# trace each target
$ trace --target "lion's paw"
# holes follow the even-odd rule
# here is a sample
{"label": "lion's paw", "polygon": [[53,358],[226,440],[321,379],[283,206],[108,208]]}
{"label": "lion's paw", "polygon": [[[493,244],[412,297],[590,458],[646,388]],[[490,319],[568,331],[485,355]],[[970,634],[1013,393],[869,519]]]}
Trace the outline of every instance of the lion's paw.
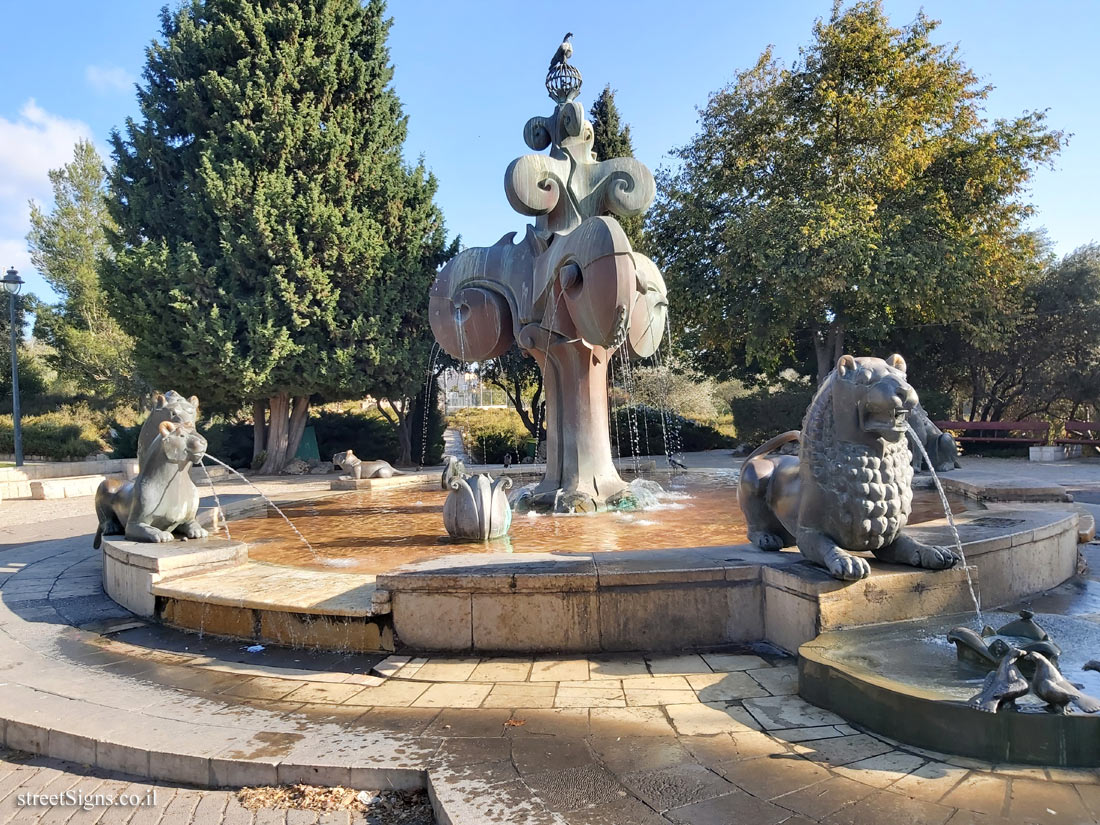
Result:
{"label": "lion's paw", "polygon": [[778,551],[782,549],[784,545],[784,541],[782,537],[776,533],[766,532],[758,532],[749,535],[749,540],[759,549],[763,551]]}
{"label": "lion's paw", "polygon": [[838,579],[848,581],[856,581],[867,577],[870,573],[870,565],[865,559],[851,555],[837,547],[828,554],[825,560],[825,565],[832,576]]}
{"label": "lion's paw", "polygon": [[200,539],[208,537],[209,533],[205,528],[194,522],[183,525],[178,529],[178,533],[185,539]]}
{"label": "lion's paw", "polygon": [[927,569],[948,569],[958,564],[959,558],[955,551],[947,547],[928,545],[923,545],[918,548],[917,566]]}
{"label": "lion's paw", "polygon": [[166,531],[153,528],[152,537],[154,542],[161,543],[170,542],[174,540],[173,533]]}

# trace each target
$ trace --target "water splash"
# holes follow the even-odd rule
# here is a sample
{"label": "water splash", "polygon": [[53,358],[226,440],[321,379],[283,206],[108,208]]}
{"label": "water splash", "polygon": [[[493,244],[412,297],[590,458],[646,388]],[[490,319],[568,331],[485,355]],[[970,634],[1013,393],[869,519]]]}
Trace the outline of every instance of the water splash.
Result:
{"label": "water splash", "polygon": [[930,458],[923,444],[913,429],[911,425],[907,423],[910,444],[915,444],[922,456],[928,468],[941,501],[950,530],[954,539],[956,550],[962,563],[969,590],[974,605],[978,628],[982,628],[984,624],[980,603],[980,595],[975,587],[969,566],[966,559],[961,538],[954,520],[953,514],[945,492]]}
{"label": "water splash", "polygon": [[430,411],[429,407],[431,402],[431,383],[433,378],[435,363],[441,348],[437,342],[433,342],[429,357],[424,392],[424,400],[422,408],[422,438],[420,463],[418,469],[423,469],[426,463]]}
{"label": "water splash", "polygon": [[268,496],[246,477],[235,469],[224,462],[206,453],[204,460],[208,458],[223,467],[246,483],[262,497],[267,504],[279,514],[308,549],[316,561],[324,563],[318,553],[290,519]]}

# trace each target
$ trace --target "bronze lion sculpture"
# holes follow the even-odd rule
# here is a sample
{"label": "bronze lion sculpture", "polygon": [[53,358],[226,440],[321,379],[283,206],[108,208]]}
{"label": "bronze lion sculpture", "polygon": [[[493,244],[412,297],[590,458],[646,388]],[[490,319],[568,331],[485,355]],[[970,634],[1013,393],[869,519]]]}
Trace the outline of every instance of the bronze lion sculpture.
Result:
{"label": "bronze lion sculpture", "polygon": [[[739,477],[738,498],[748,526],[750,540],[760,549],[772,551],[796,544],[804,557],[826,568],[834,578],[858,581],[871,573],[868,562],[849,551],[870,551],[881,561],[934,569],[951,568],[958,560],[952,549],[924,544],[901,533],[911,512],[913,466],[907,439],[909,415],[919,400],[906,378],[906,364],[899,354],[886,359],[843,355],[819,389],[805,415],[802,432],[791,431],[768,441],[749,456]],[[791,441],[801,441],[798,456],[774,455],[774,451]]]}
{"label": "bronze lion sculpture", "polygon": [[192,427],[162,420],[157,436],[149,446],[139,474],[132,482],[109,479],[102,482],[96,493],[95,504],[99,524],[92,546],[100,548],[102,536],[123,534],[129,540],[147,542],[169,542],[177,536],[183,539],[205,538],[209,533],[196,521],[199,505],[199,493],[189,474],[189,467],[202,461],[207,445],[206,439]]}
{"label": "bronze lion sculpture", "polygon": [[144,459],[144,454],[159,433],[159,427],[162,422],[169,421],[177,425],[195,426],[198,413],[199,399],[195,396],[187,398],[170,389],[165,394],[156,394],[152,411],[143,424],[138,437],[137,456],[140,467]]}

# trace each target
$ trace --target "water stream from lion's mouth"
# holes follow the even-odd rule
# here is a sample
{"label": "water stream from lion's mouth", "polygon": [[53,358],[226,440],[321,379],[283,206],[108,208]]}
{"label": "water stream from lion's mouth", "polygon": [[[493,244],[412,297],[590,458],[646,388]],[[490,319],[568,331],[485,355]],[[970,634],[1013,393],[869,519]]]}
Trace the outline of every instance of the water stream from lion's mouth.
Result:
{"label": "water stream from lion's mouth", "polygon": [[966,559],[961,540],[946,494],[930,458],[923,444],[909,423],[907,425],[909,439],[919,450],[930,473],[943,506],[948,524],[954,539],[956,550],[963,566],[969,590],[974,606],[979,632],[984,625],[980,604],[980,596],[974,584],[969,566]]}

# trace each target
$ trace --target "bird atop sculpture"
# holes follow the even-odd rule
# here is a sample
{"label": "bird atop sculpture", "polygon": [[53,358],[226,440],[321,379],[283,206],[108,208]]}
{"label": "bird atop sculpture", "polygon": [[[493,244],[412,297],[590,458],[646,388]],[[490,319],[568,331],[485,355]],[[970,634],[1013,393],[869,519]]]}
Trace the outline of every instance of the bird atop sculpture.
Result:
{"label": "bird atop sculpture", "polygon": [[569,41],[573,36],[573,32],[567,32],[564,37],[562,42],[555,53],[550,63],[549,71],[553,71],[558,66],[566,63],[573,53],[573,49],[572,45]]}
{"label": "bird atop sculpture", "polygon": [[1100,711],[1100,701],[1083,693],[1063,676],[1055,666],[1042,654],[1030,652],[1023,655],[1035,663],[1035,672],[1031,681],[1031,690],[1037,697],[1046,702],[1051,710],[1055,712],[1065,713],[1067,705],[1072,704],[1086,713],[1095,713]]}
{"label": "bird atop sculpture", "polygon": [[1007,706],[1013,708],[1016,699],[1021,698],[1029,692],[1030,686],[1028,681],[1024,678],[1017,665],[1017,660],[1025,654],[1019,649],[1011,648],[1003,657],[996,670],[987,675],[981,692],[967,701],[969,705],[983,711],[995,713]]}

